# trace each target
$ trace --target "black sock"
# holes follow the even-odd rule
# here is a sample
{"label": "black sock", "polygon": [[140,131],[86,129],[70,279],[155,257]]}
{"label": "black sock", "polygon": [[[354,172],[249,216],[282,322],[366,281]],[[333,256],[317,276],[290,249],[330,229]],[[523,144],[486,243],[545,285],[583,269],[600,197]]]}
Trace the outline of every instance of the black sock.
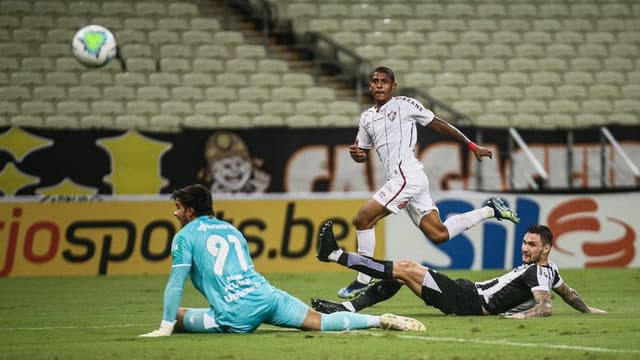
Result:
{"label": "black sock", "polygon": [[392,261],[374,259],[374,258],[354,253],[343,252],[337,262],[342,265],[379,279],[392,279],[393,263]]}
{"label": "black sock", "polygon": [[402,286],[402,284],[396,280],[386,279],[377,282],[371,286],[361,294],[352,300],[351,303],[357,312],[367,307],[388,299],[397,293]]}

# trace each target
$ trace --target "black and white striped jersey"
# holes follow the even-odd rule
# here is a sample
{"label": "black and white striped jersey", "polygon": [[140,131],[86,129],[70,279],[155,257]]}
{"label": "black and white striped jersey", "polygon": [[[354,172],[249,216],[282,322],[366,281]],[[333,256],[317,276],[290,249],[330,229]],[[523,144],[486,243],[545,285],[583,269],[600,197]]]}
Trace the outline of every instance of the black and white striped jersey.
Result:
{"label": "black and white striped jersey", "polygon": [[550,262],[545,266],[534,264],[522,265],[503,275],[489,280],[475,283],[476,288],[483,301],[485,309],[493,314],[499,314],[509,310],[533,298],[532,292],[538,290],[550,292],[552,288],[556,288],[563,284],[563,280],[556,265]]}

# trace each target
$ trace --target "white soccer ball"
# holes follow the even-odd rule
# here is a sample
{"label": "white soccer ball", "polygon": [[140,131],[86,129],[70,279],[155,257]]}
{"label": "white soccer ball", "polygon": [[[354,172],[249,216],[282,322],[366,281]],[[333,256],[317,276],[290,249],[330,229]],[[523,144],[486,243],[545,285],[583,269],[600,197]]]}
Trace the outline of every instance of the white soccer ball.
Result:
{"label": "white soccer ball", "polygon": [[77,60],[85,66],[95,68],[101,67],[107,65],[116,55],[117,50],[114,35],[106,28],[99,25],[87,25],[79,30],[74,36],[72,42],[72,51]]}

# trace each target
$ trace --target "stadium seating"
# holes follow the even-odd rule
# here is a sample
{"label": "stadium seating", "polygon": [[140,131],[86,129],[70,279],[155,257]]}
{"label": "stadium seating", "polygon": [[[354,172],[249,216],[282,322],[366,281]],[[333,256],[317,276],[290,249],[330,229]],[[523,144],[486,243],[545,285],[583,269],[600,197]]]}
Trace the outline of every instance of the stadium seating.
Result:
{"label": "stadium seating", "polygon": [[[322,86],[309,73],[294,71],[289,61],[276,57],[241,30],[225,30],[220,9],[222,2],[152,0],[133,2],[117,0],[3,0],[0,4],[0,114],[5,124],[65,127],[131,127],[175,129],[182,125],[198,127],[235,126],[354,126],[361,104],[338,99],[334,88]],[[588,126],[609,123],[640,124],[640,29],[637,18],[640,7],[626,0],[546,2],[514,2],[506,0],[440,2],[371,0],[367,1],[272,0],[281,16],[291,19],[297,35],[309,30],[322,32],[376,64],[384,64],[396,70],[399,85],[418,88],[470,116],[477,125],[533,127],[575,126]],[[89,70],[79,65],[69,53],[69,40],[76,30],[91,21],[112,28],[126,62],[126,73],[116,61],[102,69]]]}
{"label": "stadium seating", "polygon": [[[525,117],[522,123],[514,117],[507,117],[508,123],[515,126],[535,127],[534,120],[547,121],[541,126],[550,127],[557,120],[558,124],[579,126],[596,124],[596,118],[589,116],[578,117],[587,109],[608,109],[600,101],[614,101],[623,97],[640,101],[639,94],[629,87],[634,85],[629,75],[638,72],[639,41],[640,35],[631,4],[623,0],[615,0],[604,3],[594,0],[554,3],[528,3],[499,0],[478,3],[472,2],[439,3],[407,0],[399,3],[374,0],[366,3],[340,6],[340,11],[361,23],[368,21],[372,26],[353,25],[340,13],[340,21],[322,29],[338,42],[351,47],[376,64],[384,64],[395,68],[402,86],[418,87],[450,105],[457,101],[468,109],[477,110],[476,101],[484,102],[483,107],[488,116],[482,118],[491,119],[492,111],[505,112],[505,106],[490,106],[489,102],[536,100],[537,109],[557,109],[567,112],[567,116]],[[337,18],[336,7],[319,1],[297,0],[290,1],[279,0],[275,3],[302,4],[321,6],[326,10],[306,14],[307,18],[319,21]],[[613,118],[620,119],[626,124],[633,122],[640,124],[640,114],[633,112],[623,113],[619,115],[597,117],[603,125]],[[412,40],[403,41],[402,33],[413,32]],[[501,123],[504,117],[496,117],[491,126]],[[498,97],[486,99],[487,93]]]}
{"label": "stadium seating", "polygon": [[[222,30],[220,17],[204,15],[219,12],[212,3],[204,13],[200,2],[188,0],[177,2],[154,0],[137,3],[107,0],[91,2],[69,1],[8,0],[1,3],[2,15],[0,38],[0,75],[1,112],[6,124],[65,127],[135,127],[159,129],[184,126],[209,127],[233,124],[243,126],[251,125],[254,117],[258,126],[286,125],[284,118],[268,114],[259,118],[262,103],[276,102],[280,98],[298,101],[306,99],[304,89],[313,88],[308,97],[317,96],[326,110],[328,102],[335,100],[335,90],[318,86],[311,75],[291,71],[286,61],[269,57],[262,45],[248,42],[243,32]],[[127,72],[121,72],[117,61],[101,69],[86,69],[71,56],[69,43],[74,32],[90,21],[107,26],[114,32],[127,66]],[[284,106],[285,116],[294,113]]]}

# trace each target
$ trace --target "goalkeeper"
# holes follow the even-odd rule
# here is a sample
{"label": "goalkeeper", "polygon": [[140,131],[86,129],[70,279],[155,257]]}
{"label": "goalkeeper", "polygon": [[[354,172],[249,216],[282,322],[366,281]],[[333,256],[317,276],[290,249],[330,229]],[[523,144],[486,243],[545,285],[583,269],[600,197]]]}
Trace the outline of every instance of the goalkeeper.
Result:
{"label": "goalkeeper", "polygon": [[[341,312],[322,314],[310,308],[300,300],[273,286],[260,274],[255,271],[244,236],[233,225],[213,217],[212,198],[210,191],[202,185],[191,185],[173,192],[176,209],[174,213],[183,227],[175,236],[172,243],[172,268],[164,293],[164,303],[162,320],[159,329],[139,336],[146,337],[170,336],[173,332],[208,333],[246,333],[254,331],[263,323],[304,330],[339,331],[372,328],[425,331],[424,324],[411,318],[388,314],[378,316]],[[185,282],[189,275],[194,286],[207,300],[210,308],[179,308]]]}
{"label": "goalkeeper", "polygon": [[553,236],[551,230],[543,225],[533,225],[528,228],[521,245],[522,265],[499,277],[481,282],[475,282],[465,279],[451,279],[445,275],[411,261],[391,261],[374,259],[355,253],[348,253],[339,248],[332,231],[332,222],[328,221],[320,231],[317,256],[320,261],[328,262],[332,261],[382,280],[370,286],[358,296],[350,301],[338,302],[316,298],[312,299],[312,305],[315,309],[324,313],[331,313],[335,311],[358,311],[389,298],[396,294],[403,284],[407,286],[428,305],[436,308],[446,314],[465,315],[502,315],[509,318],[522,318],[552,316],[550,292],[552,288],[568,304],[578,311],[585,313],[604,313],[605,311],[587,306],[578,292],[568,286],[563,280],[556,265],[547,259],[552,247]]}

